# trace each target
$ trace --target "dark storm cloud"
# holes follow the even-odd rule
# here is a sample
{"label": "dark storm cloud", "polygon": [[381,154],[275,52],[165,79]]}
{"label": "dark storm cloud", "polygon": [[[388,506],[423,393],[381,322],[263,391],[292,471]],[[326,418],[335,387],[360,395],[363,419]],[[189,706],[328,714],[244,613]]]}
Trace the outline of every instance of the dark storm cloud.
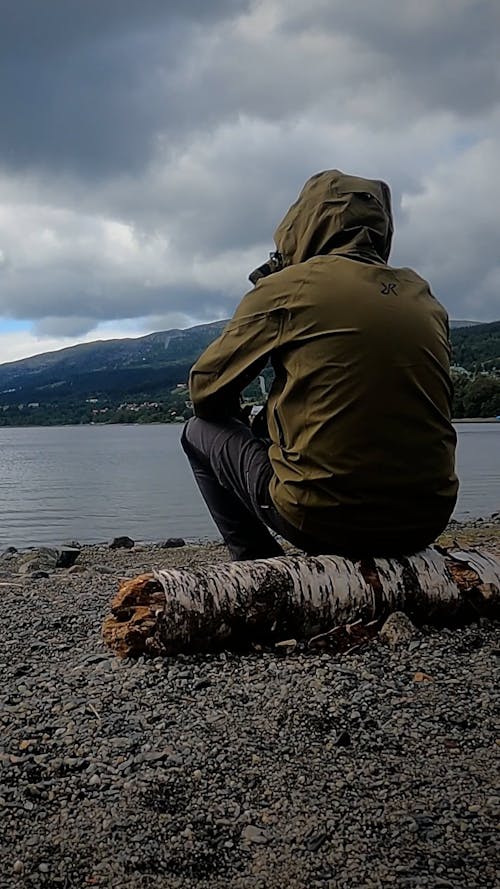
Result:
{"label": "dark storm cloud", "polygon": [[[499,11],[496,2],[424,2],[404,7],[390,0],[375,5],[367,0],[351,4],[322,0],[310,8],[288,0],[273,30],[264,26],[258,36],[235,33],[233,18],[250,7],[250,0],[167,2],[160,0],[89,0],[53,0],[49,3],[22,0],[3,9],[0,37],[0,122],[3,134],[0,161],[15,169],[33,166],[103,178],[127,171],[136,174],[156,153],[160,144],[167,152],[185,143],[193,132],[204,133],[241,113],[270,121],[285,120],[322,100],[327,110],[338,114],[358,91],[371,93],[374,77],[387,84],[390,112],[376,101],[373,116],[383,126],[397,99],[391,92],[400,89],[415,102],[475,114],[497,100],[500,86],[495,37]],[[331,53],[304,40],[306,34],[332,38]]]}
{"label": "dark storm cloud", "polygon": [[90,177],[113,175],[124,169],[136,170],[142,167],[154,151],[156,133],[167,125],[170,115],[168,82],[183,59],[190,30],[201,30],[245,8],[247,0],[185,0],[181,3],[162,0],[61,0],[20,0],[3,8],[0,32],[0,123],[2,134],[0,163],[12,168],[43,167],[60,171],[71,170]]}

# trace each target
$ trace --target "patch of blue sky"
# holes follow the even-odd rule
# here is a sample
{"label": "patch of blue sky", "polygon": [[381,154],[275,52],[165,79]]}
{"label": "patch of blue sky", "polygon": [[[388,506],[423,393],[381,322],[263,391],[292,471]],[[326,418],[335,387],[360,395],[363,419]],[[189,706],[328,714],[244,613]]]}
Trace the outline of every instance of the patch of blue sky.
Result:
{"label": "patch of blue sky", "polygon": [[4,333],[24,331],[30,330],[32,326],[32,322],[30,320],[18,319],[14,319],[6,317],[0,317],[0,333]]}

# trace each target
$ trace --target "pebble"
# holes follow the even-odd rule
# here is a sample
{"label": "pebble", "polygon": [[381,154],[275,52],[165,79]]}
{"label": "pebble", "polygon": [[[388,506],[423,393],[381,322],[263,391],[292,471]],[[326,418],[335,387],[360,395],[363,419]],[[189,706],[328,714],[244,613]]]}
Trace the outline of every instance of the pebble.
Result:
{"label": "pebble", "polygon": [[407,615],[401,612],[393,612],[387,619],[383,625],[379,633],[380,639],[394,649],[403,644],[405,645],[412,644],[412,651],[415,646],[413,641],[420,635],[418,630]]}
{"label": "pebble", "polygon": [[265,831],[259,827],[252,824],[248,824],[242,829],[241,838],[246,842],[258,844],[266,844],[268,841],[268,837]]}

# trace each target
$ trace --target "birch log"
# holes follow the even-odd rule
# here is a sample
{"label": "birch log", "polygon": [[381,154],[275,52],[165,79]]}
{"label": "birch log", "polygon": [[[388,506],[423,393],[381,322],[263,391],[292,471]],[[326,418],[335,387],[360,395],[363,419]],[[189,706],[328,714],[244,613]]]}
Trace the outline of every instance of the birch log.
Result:
{"label": "birch log", "polygon": [[156,571],[125,581],[112,602],[111,611],[103,626],[103,640],[121,656],[154,655],[174,655],[181,652],[200,652],[288,638],[303,639],[361,619],[365,622],[381,619],[396,610],[403,611],[419,623],[450,624],[468,619],[474,614],[500,615],[500,562],[493,556],[475,551],[448,551],[428,548],[415,555],[388,560],[378,559],[352,561],[332,556],[305,557],[282,557],[244,562],[218,563],[211,566]]}

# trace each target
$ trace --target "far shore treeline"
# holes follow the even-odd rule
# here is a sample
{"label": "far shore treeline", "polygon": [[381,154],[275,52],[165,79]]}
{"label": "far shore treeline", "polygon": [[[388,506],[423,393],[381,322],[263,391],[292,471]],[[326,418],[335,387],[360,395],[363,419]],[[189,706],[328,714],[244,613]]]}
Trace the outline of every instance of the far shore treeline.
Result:
{"label": "far shore treeline", "polygon": [[[192,415],[187,382],[190,367],[208,344],[219,334],[226,322],[221,321],[184,330],[172,330],[134,339],[124,339],[84,344],[18,361],[0,365],[0,426],[17,426],[118,423],[157,423],[180,422]],[[452,327],[454,403],[454,419],[500,417],[500,321],[490,323]],[[272,372],[268,367],[261,378],[245,390],[245,399],[251,403],[262,403]]]}

